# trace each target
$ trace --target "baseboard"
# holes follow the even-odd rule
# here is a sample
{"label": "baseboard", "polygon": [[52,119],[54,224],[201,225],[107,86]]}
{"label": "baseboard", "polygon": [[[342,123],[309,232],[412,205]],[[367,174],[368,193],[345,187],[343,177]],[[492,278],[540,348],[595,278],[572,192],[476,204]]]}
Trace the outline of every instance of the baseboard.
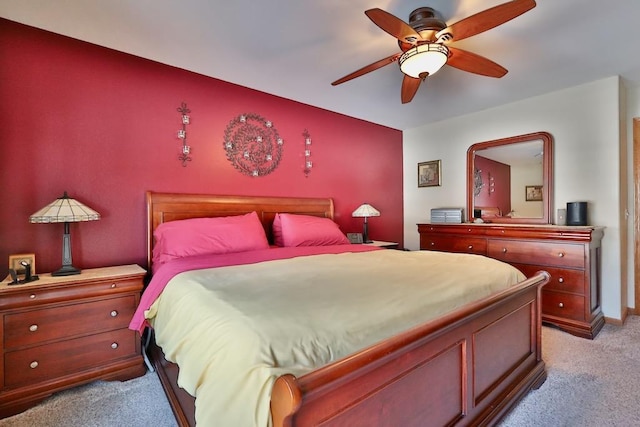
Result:
{"label": "baseboard", "polygon": [[638,308],[632,308],[628,307],[627,310],[627,314],[630,315],[640,315],[640,309]]}
{"label": "baseboard", "polygon": [[605,316],[605,323],[620,326],[624,325],[628,316],[639,315],[640,315],[640,308],[635,308],[627,307],[627,308],[623,310],[622,314],[621,319],[610,318]]}
{"label": "baseboard", "polygon": [[619,319],[605,317],[605,322],[606,324],[610,324],[618,326],[623,326],[624,324],[624,318],[623,320]]}

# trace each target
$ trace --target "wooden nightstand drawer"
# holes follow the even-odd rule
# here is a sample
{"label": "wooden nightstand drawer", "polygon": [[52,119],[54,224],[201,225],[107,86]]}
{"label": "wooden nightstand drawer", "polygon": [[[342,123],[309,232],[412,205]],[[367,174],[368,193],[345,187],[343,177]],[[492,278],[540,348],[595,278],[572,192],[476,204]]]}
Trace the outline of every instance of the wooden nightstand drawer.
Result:
{"label": "wooden nightstand drawer", "polygon": [[584,246],[575,244],[555,243],[523,241],[500,239],[490,239],[488,245],[488,256],[511,263],[522,263],[584,269],[585,261]]}
{"label": "wooden nightstand drawer", "polygon": [[5,353],[5,382],[4,386],[9,387],[42,382],[80,371],[91,367],[105,365],[112,361],[137,355],[136,346],[137,336],[133,331],[126,329],[114,331],[30,348],[23,350],[9,352]]}
{"label": "wooden nightstand drawer", "polygon": [[127,291],[140,291],[142,284],[142,278],[115,278],[108,280],[101,280],[89,283],[84,282],[71,284],[63,286],[40,285],[42,282],[34,282],[26,288],[6,287],[13,292],[5,292],[0,299],[0,309],[6,309],[28,305],[53,303],[63,301],[68,301],[73,298],[97,296],[121,293]]}
{"label": "wooden nightstand drawer", "polygon": [[560,292],[546,291],[542,291],[542,306],[543,316],[547,315],[576,320],[577,321],[585,321],[585,299],[583,296]]}
{"label": "wooden nightstand drawer", "polygon": [[581,270],[565,269],[554,267],[549,267],[537,265],[530,265],[513,263],[512,265],[520,270],[528,277],[530,277],[538,271],[543,270],[548,272],[551,276],[549,283],[544,286],[544,290],[557,290],[582,295],[584,295],[585,283],[585,272]]}
{"label": "wooden nightstand drawer", "polygon": [[127,327],[136,307],[136,299],[134,295],[118,297],[91,302],[87,302],[4,315],[4,348],[8,349],[47,342],[65,338],[118,329]]}

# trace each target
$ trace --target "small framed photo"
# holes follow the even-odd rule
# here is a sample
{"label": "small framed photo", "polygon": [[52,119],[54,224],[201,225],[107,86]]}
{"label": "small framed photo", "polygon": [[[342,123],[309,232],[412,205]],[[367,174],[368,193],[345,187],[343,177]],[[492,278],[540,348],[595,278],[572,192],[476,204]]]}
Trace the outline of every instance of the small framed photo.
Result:
{"label": "small framed photo", "polygon": [[433,160],[435,161],[430,161],[418,163],[418,187],[422,187],[441,186],[441,160]]}
{"label": "small framed photo", "polygon": [[35,254],[13,254],[9,256],[9,269],[15,270],[18,275],[25,274],[25,269],[21,262],[24,261],[31,265],[31,274],[34,275],[36,274],[36,265]]}
{"label": "small framed photo", "polygon": [[539,185],[527,185],[529,186],[525,186],[525,196],[526,196],[525,200],[528,201],[542,201],[543,197],[542,196],[542,192],[543,186]]}
{"label": "small framed photo", "polygon": [[347,237],[352,244],[362,244],[363,242],[363,234],[361,233],[347,233]]}

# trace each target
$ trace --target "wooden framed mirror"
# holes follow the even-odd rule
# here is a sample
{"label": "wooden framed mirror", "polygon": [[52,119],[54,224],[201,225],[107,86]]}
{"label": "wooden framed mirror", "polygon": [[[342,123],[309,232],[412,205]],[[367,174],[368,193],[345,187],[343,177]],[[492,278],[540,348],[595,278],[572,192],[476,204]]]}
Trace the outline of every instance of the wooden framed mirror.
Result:
{"label": "wooden framed mirror", "polygon": [[553,173],[553,138],[548,132],[538,132],[529,134],[477,143],[471,146],[467,152],[467,216],[470,223],[481,217],[482,222],[536,224],[548,224],[552,223]]}

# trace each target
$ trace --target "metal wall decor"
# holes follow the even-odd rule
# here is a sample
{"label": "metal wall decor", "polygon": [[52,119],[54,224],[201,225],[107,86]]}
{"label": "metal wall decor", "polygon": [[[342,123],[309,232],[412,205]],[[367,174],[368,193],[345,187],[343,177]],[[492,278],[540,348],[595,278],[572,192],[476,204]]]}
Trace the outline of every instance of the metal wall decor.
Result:
{"label": "metal wall decor", "polygon": [[276,169],[281,159],[284,142],[271,122],[256,114],[250,113],[240,115],[229,122],[224,134],[224,147],[228,159],[238,171],[244,174],[254,177],[267,175]]}
{"label": "metal wall decor", "polygon": [[178,130],[177,136],[182,140],[182,148],[181,153],[177,158],[182,162],[182,166],[186,167],[188,161],[192,160],[190,156],[191,147],[187,143],[187,138],[186,127],[190,122],[190,118],[188,113],[192,112],[187,107],[186,103],[182,102],[180,107],[177,108],[177,110],[181,115],[182,129]]}
{"label": "metal wall decor", "polygon": [[484,186],[482,175],[482,171],[479,169],[475,168],[474,173],[474,196],[478,196]]}
{"label": "metal wall decor", "polygon": [[312,143],[311,137],[307,129],[305,129],[302,134],[304,138],[304,167],[303,171],[306,178],[309,175],[313,166],[313,163],[311,159],[311,152],[310,147]]}

